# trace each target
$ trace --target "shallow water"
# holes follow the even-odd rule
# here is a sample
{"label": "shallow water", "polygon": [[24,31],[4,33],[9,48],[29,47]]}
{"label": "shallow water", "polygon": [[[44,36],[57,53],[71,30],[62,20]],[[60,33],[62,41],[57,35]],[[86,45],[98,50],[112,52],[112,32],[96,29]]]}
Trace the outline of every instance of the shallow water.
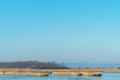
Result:
{"label": "shallow water", "polygon": [[88,63],[66,63],[65,65],[69,67],[76,68],[88,68],[86,67],[91,68],[120,68],[120,64],[94,64],[90,63],[92,64]]}
{"label": "shallow water", "polygon": [[83,77],[69,76],[53,76],[49,75],[48,77],[43,77],[29,76],[0,76],[0,80],[120,80],[120,73],[103,73],[103,76],[101,77]]}

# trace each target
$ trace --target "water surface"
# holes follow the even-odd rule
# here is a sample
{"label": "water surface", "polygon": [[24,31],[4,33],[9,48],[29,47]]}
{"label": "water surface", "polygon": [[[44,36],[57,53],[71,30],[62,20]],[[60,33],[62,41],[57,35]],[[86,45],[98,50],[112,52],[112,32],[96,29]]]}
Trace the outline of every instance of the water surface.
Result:
{"label": "water surface", "polygon": [[103,73],[103,76],[101,77],[84,77],[70,76],[53,76],[49,75],[48,77],[43,77],[29,76],[0,76],[0,80],[120,80],[120,73]]}
{"label": "water surface", "polygon": [[96,64],[92,63],[94,64],[90,63],[65,63],[66,66],[74,68],[120,68],[120,64]]}

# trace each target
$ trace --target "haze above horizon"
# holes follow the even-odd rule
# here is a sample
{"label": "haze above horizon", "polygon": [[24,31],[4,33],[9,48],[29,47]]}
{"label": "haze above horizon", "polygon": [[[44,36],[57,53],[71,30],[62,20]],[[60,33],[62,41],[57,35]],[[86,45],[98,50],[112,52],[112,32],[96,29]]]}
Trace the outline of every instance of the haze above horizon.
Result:
{"label": "haze above horizon", "polygon": [[120,4],[119,6],[120,1],[118,0],[1,0],[0,3],[0,57],[0,61],[18,61],[23,60],[21,61],[28,60],[48,61],[65,62],[70,62],[74,63],[78,62],[83,63],[119,63],[120,59],[120,36],[119,38],[120,30]]}

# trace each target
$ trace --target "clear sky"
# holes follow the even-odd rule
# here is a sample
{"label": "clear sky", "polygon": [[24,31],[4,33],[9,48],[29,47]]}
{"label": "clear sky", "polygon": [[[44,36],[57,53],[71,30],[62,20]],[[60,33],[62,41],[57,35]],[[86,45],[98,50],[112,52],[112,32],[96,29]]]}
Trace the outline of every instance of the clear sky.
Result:
{"label": "clear sky", "polygon": [[68,62],[72,62],[93,63],[119,63],[120,59],[120,0],[0,0],[0,61],[9,61],[30,60],[47,61]]}

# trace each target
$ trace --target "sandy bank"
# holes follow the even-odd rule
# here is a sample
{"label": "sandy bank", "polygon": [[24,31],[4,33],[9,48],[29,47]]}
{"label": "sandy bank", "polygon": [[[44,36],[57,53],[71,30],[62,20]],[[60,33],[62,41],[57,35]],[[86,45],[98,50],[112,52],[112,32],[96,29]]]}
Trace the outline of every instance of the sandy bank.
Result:
{"label": "sandy bank", "polygon": [[24,69],[10,68],[0,68],[0,75],[21,75],[36,76],[48,76],[50,74],[56,76],[57,75],[72,76],[102,76],[102,72],[120,72],[120,69]]}

